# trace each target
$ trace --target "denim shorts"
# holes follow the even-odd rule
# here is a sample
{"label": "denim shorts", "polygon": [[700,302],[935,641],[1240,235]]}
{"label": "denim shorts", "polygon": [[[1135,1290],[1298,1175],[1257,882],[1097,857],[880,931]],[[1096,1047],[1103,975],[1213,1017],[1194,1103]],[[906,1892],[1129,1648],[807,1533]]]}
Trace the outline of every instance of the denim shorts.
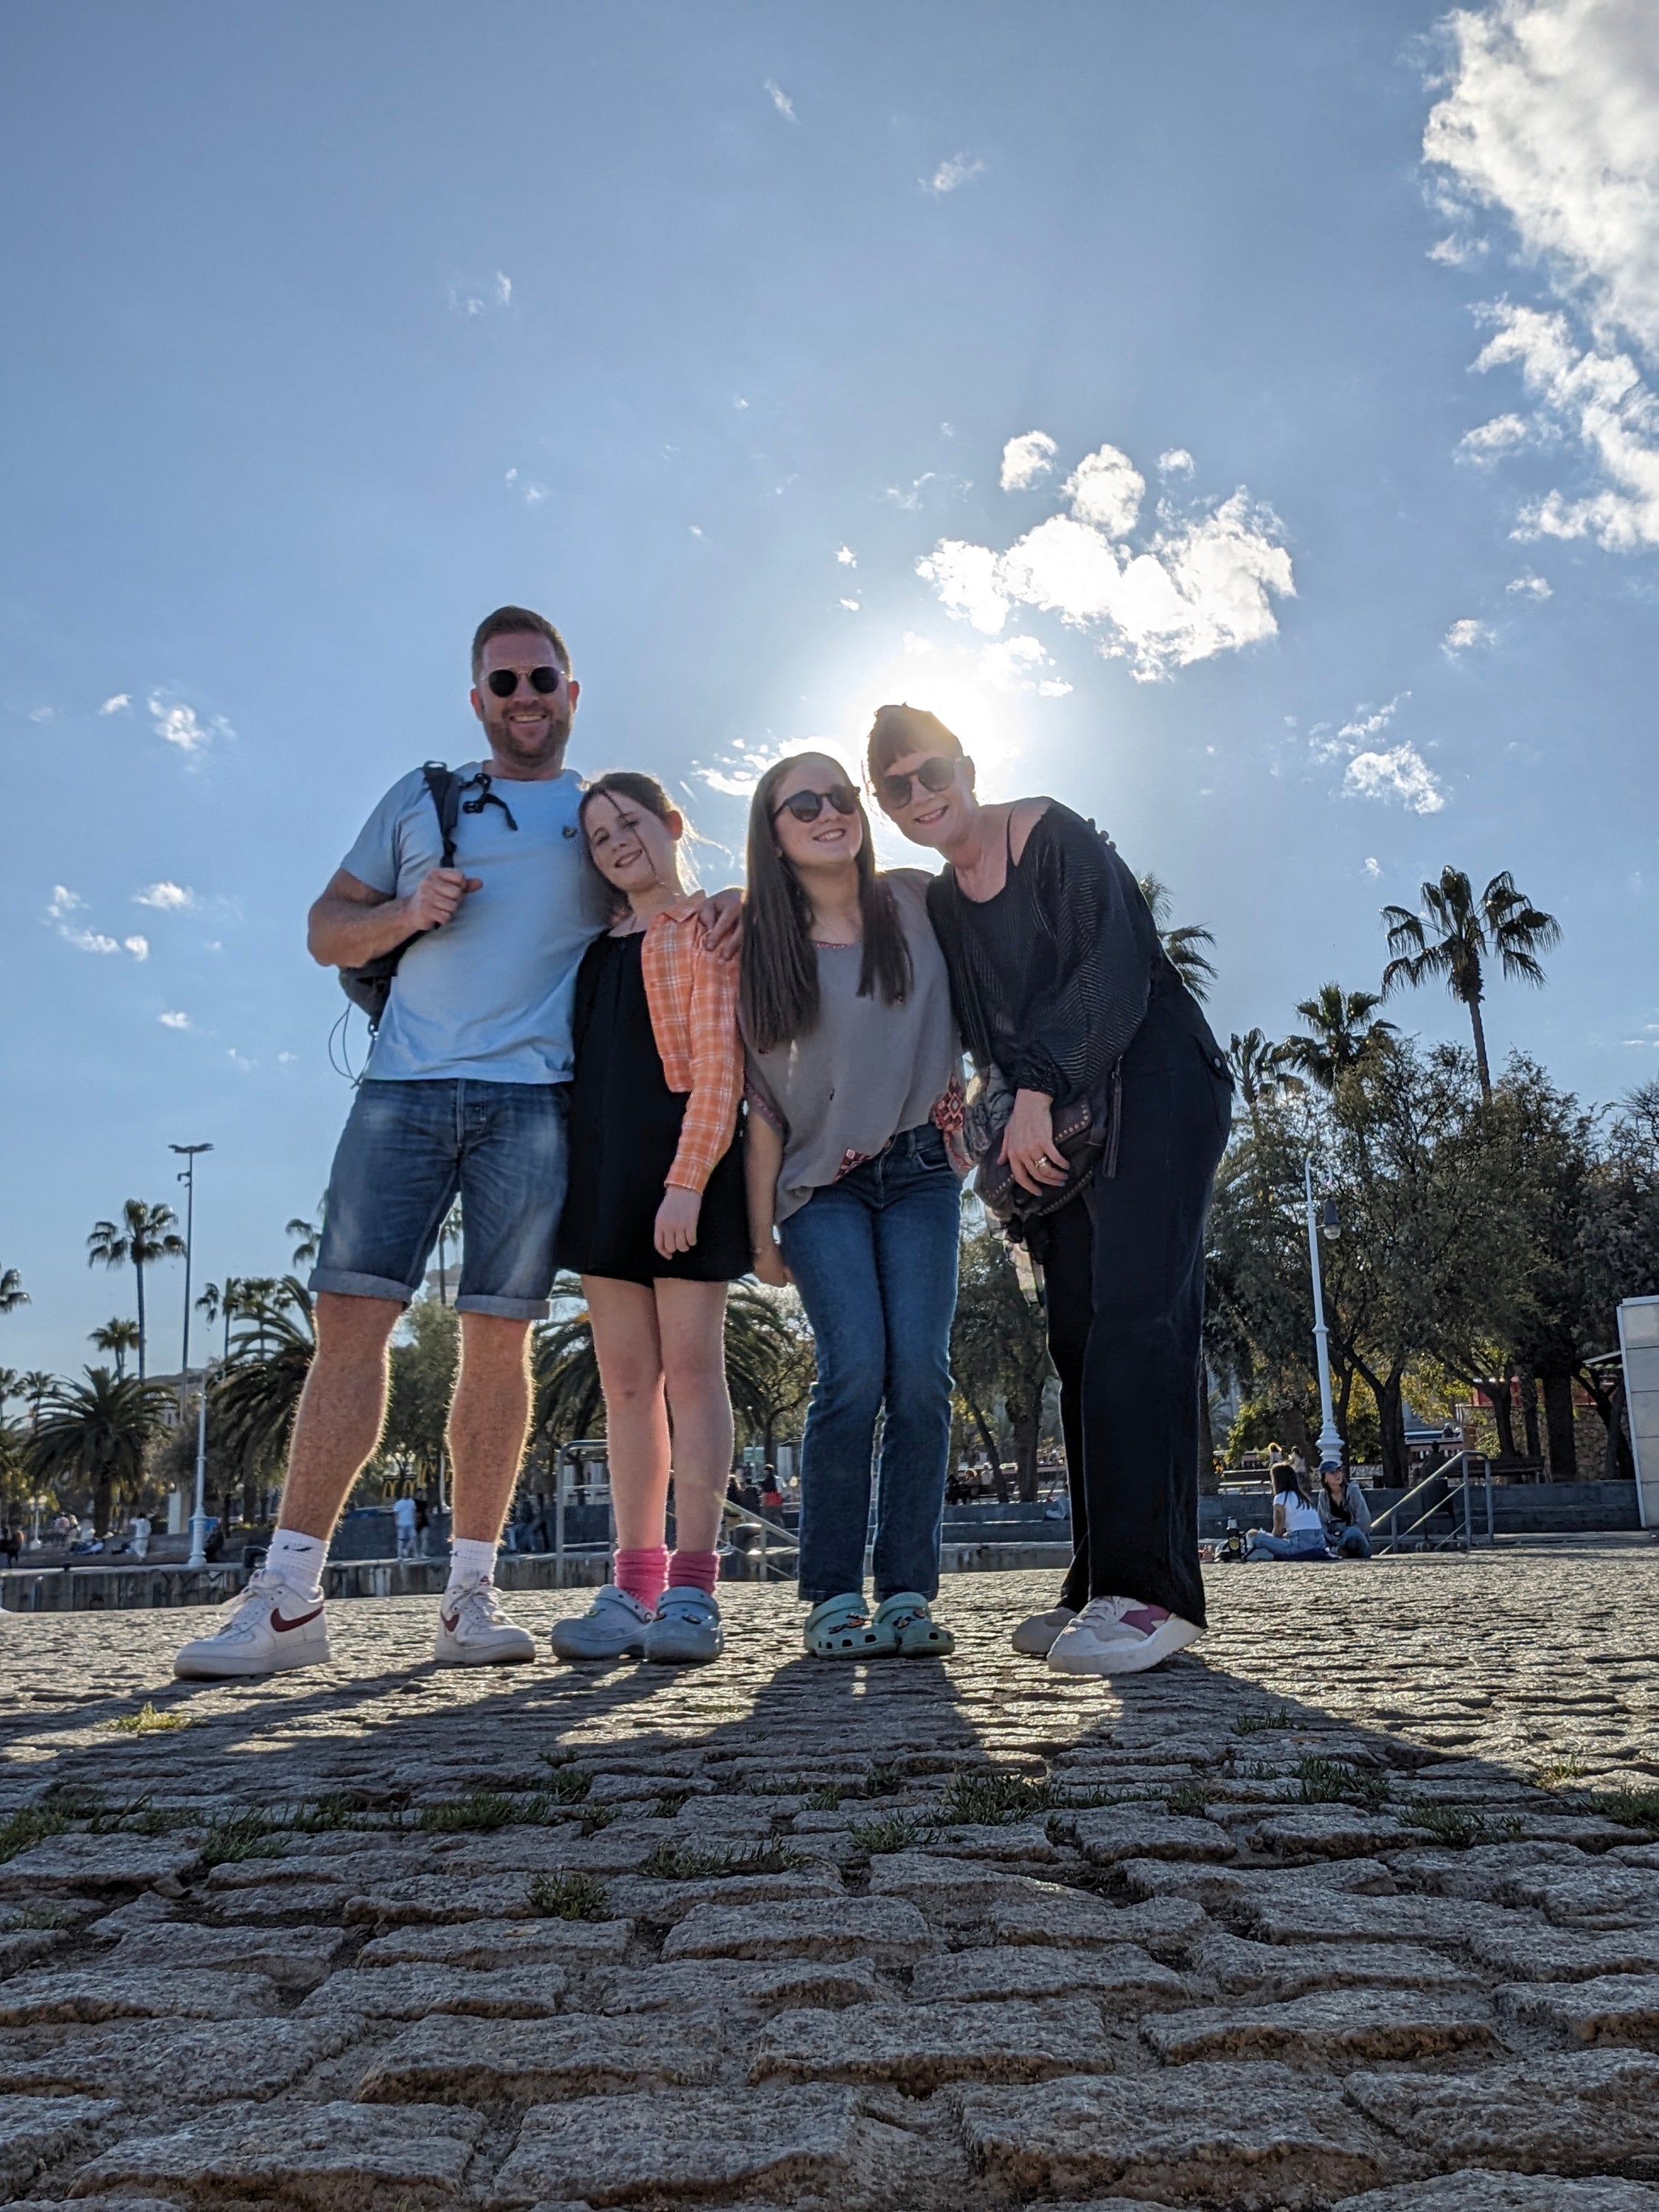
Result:
{"label": "denim shorts", "polygon": [[568,1172],[568,1085],[441,1079],[362,1081],[338,1146],[330,1178],[319,1261],[310,1278],[310,1290],[410,1302],[419,1290],[441,1224],[458,1194],[462,1203],[464,1230],[458,1310],[530,1322],[546,1316]]}

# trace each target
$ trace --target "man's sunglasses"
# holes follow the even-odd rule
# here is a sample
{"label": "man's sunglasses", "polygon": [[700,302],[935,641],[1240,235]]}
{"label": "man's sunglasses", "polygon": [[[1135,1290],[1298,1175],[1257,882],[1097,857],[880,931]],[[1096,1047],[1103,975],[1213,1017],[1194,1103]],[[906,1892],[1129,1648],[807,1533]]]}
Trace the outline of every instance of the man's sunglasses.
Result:
{"label": "man's sunglasses", "polygon": [[911,802],[913,780],[920,782],[927,793],[937,794],[946,789],[955,779],[958,763],[955,758],[934,756],[924,760],[915,770],[902,774],[884,774],[878,781],[878,793],[884,808],[891,813]]}
{"label": "man's sunglasses", "polygon": [[[556,665],[544,665],[534,668],[528,672],[528,684],[537,694],[546,696],[556,690],[564,673]],[[505,699],[513,696],[519,688],[520,676],[518,672],[507,668],[490,672],[486,679],[488,688],[496,697]]]}
{"label": "man's sunglasses", "polygon": [[856,811],[859,803],[857,793],[849,785],[834,785],[825,793],[805,791],[795,793],[773,811],[771,820],[786,811],[800,823],[808,823],[817,820],[826,802],[841,816],[850,817]]}

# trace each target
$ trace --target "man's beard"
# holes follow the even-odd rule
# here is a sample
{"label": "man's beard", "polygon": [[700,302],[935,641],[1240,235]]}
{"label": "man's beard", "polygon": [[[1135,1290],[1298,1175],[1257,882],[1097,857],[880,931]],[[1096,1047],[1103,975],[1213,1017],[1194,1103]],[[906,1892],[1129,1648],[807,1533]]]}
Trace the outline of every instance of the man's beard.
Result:
{"label": "man's beard", "polygon": [[548,711],[545,720],[532,728],[515,729],[504,713],[485,716],[484,727],[492,749],[501,758],[540,763],[568,744],[573,719],[568,707]]}

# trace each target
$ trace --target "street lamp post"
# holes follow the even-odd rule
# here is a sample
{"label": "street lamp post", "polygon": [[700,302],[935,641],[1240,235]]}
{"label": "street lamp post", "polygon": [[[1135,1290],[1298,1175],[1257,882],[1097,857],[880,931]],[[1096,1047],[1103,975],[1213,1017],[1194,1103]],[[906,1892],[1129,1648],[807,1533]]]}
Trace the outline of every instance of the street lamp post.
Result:
{"label": "street lamp post", "polygon": [[[1322,1469],[1342,1464],[1343,1442],[1335,1425],[1328,1352],[1328,1334],[1324,1313],[1319,1243],[1320,1211],[1314,1192],[1311,1157],[1304,1159],[1305,1208],[1314,1312],[1314,1333],[1322,1420],[1318,1441]],[[1337,1233],[1334,1201],[1328,1199],[1323,1206],[1328,1233]]]}
{"label": "street lamp post", "polygon": [[[169,1149],[185,1158],[186,1164],[177,1178],[186,1185],[185,1276],[180,1388],[180,1419],[184,1418],[188,1383],[193,1222],[194,1168],[196,1157],[214,1148],[209,1142],[193,1145],[172,1145]],[[204,1504],[205,1419],[206,1365],[205,1361],[198,1403],[193,1510],[190,1521],[191,1550],[187,1564],[192,1569],[205,1566],[205,1539],[207,1522]]]}

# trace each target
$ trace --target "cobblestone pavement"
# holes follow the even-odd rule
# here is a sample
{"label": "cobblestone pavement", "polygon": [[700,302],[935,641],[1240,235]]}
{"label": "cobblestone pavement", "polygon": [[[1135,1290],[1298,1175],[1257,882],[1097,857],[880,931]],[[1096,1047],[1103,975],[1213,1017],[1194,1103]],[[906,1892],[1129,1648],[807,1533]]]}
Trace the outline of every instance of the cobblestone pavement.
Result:
{"label": "cobblestone pavement", "polygon": [[[325,2212],[624,2205],[987,2212],[1013,2206],[1329,2207],[1376,2212],[1659,2212],[1659,1550],[1631,1548],[1215,1571],[1212,1634],[1164,1671],[1109,1686],[1057,1678],[1007,1650],[1009,1626],[1051,1595],[1052,1576],[979,1575],[946,1583],[956,1658],[845,1668],[803,1659],[792,1592],[728,1585],[729,1657],[707,1670],[431,1668],[432,1600],[335,1607],[331,1666],[245,1686],[174,1685],[169,1655],[204,1616],[174,1612],[8,1617],[0,1630],[0,2198],[127,2206],[307,2206]],[[538,1633],[584,1596],[519,1595],[513,1610]]]}

